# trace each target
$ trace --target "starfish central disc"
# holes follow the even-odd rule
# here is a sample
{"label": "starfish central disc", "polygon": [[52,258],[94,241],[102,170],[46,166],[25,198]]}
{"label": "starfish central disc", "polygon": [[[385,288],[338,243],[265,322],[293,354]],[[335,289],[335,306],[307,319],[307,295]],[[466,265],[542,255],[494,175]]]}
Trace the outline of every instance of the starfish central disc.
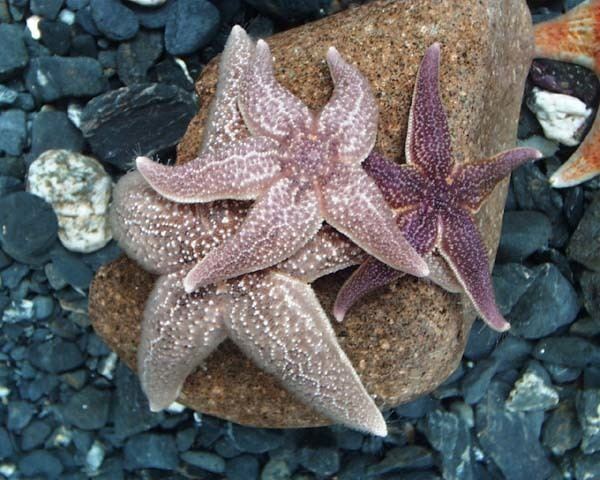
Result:
{"label": "starfish central disc", "polygon": [[293,138],[287,147],[281,150],[281,164],[283,173],[300,181],[312,182],[326,176],[331,170],[330,163],[326,161],[327,155],[327,151],[322,142],[314,135],[301,135]]}

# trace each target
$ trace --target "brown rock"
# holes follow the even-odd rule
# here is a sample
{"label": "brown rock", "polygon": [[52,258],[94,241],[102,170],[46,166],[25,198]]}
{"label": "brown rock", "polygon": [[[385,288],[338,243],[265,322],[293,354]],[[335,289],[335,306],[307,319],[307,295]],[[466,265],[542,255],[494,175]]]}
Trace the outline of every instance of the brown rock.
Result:
{"label": "brown rock", "polygon": [[[377,147],[389,156],[402,161],[408,111],[417,68],[426,47],[436,41],[442,42],[441,90],[449,119],[457,161],[481,158],[514,146],[523,86],[532,54],[532,33],[529,13],[523,0],[422,0],[413,1],[377,1],[269,38],[279,80],[315,110],[323,106],[331,94],[331,83],[325,61],[326,48],[333,44],[368,77],[378,98],[381,112]],[[406,278],[353,309],[343,324],[334,324],[342,348],[346,351],[366,387],[384,408],[411,400],[435,388],[454,370],[461,357],[473,316],[463,305],[459,296],[449,294],[425,282]],[[269,376],[260,371],[227,341],[208,360],[206,366],[187,379],[180,401],[192,408],[244,424],[271,427],[315,426],[330,423],[290,396]],[[126,259],[121,259],[99,271],[90,291],[90,313],[95,329],[128,365],[134,367],[143,306],[154,279]],[[178,162],[190,161],[198,150],[207,106],[215,88],[217,64],[213,61],[204,71],[196,87],[201,99],[200,114],[192,121],[179,149]],[[492,259],[497,245],[506,190],[506,182],[494,192],[478,217]],[[338,274],[320,280],[314,284],[325,310],[329,312],[342,279]]]}

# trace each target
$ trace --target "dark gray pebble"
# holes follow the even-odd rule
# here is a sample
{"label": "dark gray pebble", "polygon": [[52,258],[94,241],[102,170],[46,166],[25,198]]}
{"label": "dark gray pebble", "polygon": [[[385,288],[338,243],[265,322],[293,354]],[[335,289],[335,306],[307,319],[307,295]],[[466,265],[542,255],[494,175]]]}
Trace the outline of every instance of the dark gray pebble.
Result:
{"label": "dark gray pebble", "polygon": [[181,459],[190,464],[210,472],[219,474],[225,472],[225,460],[219,456],[213,453],[204,451],[188,451],[181,454]]}
{"label": "dark gray pebble", "polygon": [[47,295],[38,295],[33,298],[34,309],[36,320],[43,320],[49,317],[54,311],[54,302],[52,297]]}
{"label": "dark gray pebble", "polygon": [[30,0],[30,8],[33,13],[40,16],[51,20],[55,19],[63,6],[64,0]]}
{"label": "dark gray pebble", "polygon": [[258,480],[260,466],[258,459],[254,456],[248,454],[244,454],[227,461],[226,464],[225,475],[228,480]]}
{"label": "dark gray pebble", "polygon": [[0,272],[0,277],[3,286],[7,288],[12,289],[16,288],[23,278],[28,274],[30,270],[28,266],[24,264],[18,262],[14,262],[14,263]]}
{"label": "dark gray pebble", "polygon": [[483,397],[493,377],[497,373],[499,360],[492,358],[482,360],[476,363],[474,367],[466,373],[462,380],[461,384],[463,397],[467,404],[475,404]]}
{"label": "dark gray pebble", "polygon": [[498,249],[497,260],[502,263],[509,262],[519,262],[525,259],[535,252],[547,246],[552,232],[552,226],[547,216],[542,213],[535,211],[506,211],[503,218],[502,230]]}
{"label": "dark gray pebble", "polygon": [[600,451],[600,423],[598,419],[600,408],[600,388],[578,391],[576,399],[576,406],[579,422],[582,427],[582,438],[581,447],[582,452],[588,454]]}
{"label": "dark gray pebble", "polygon": [[396,415],[412,419],[417,419],[423,417],[429,412],[435,410],[439,405],[439,401],[428,395],[424,395],[413,401],[401,405],[395,408]]}
{"label": "dark gray pebble", "polygon": [[6,107],[14,105],[17,100],[18,96],[18,92],[0,84],[0,107]]}
{"label": "dark gray pebble", "polygon": [[291,477],[292,472],[287,462],[283,459],[275,458],[271,458],[264,466],[261,472],[260,477],[261,480],[286,480]]}
{"label": "dark gray pebble", "polygon": [[543,427],[542,442],[554,455],[559,456],[572,449],[578,446],[582,437],[582,431],[578,421],[576,412],[572,402],[562,402],[559,406],[551,412]]}
{"label": "dark gray pebble", "polygon": [[[176,442],[178,450],[182,452],[189,450],[192,446],[194,442],[196,435],[196,428],[191,427],[180,430],[178,430],[176,434]],[[118,369],[122,366],[117,367],[117,375],[119,375]]]}
{"label": "dark gray pebble", "polygon": [[[242,453],[235,445],[231,439],[227,436],[221,436],[213,445],[214,451],[220,456],[226,459],[232,458],[237,456]],[[178,447],[181,451],[181,449],[178,441]]]}
{"label": "dark gray pebble", "polygon": [[298,453],[298,458],[300,465],[319,476],[324,477],[332,477],[340,469],[340,454],[337,448],[326,446],[321,447],[302,447]]}
{"label": "dark gray pebble", "polygon": [[0,175],[7,176],[11,176],[19,179],[23,179],[25,174],[26,166],[23,157],[7,156],[3,157],[0,157]]}
{"label": "dark gray pebble", "polygon": [[513,308],[509,316],[509,320],[511,324],[511,333],[532,339],[541,338],[574,321],[579,311],[579,302],[574,288],[553,264],[544,264],[535,268],[535,280]]}
{"label": "dark gray pebble", "polygon": [[600,272],[584,272],[581,276],[580,280],[583,296],[584,307],[592,317],[595,324],[595,329],[600,328]]}
{"label": "dark gray pebble", "polygon": [[92,99],[83,110],[81,128],[93,151],[103,161],[112,164],[123,170],[130,169],[136,155],[151,155],[158,151],[176,144],[184,134],[188,124],[196,112],[196,105],[193,95],[176,87],[160,84],[150,84],[121,88]]}
{"label": "dark gray pebble", "polygon": [[558,384],[571,382],[577,379],[581,374],[581,369],[579,368],[568,367],[561,365],[550,363],[545,362],[544,365],[546,369],[550,375],[554,383],[558,383]]}
{"label": "dark gray pebble", "polygon": [[417,469],[423,469],[433,466],[433,457],[432,452],[421,446],[413,445],[398,447],[387,451],[383,459],[379,462],[366,468],[368,477],[377,477],[389,473]]}
{"label": "dark gray pebble", "polygon": [[87,33],[96,37],[101,35],[100,31],[96,25],[92,15],[92,8],[88,5],[83,8],[77,10],[75,18],[76,18],[76,23]]}
{"label": "dark gray pebble", "polygon": [[590,269],[596,271],[600,271],[600,193],[596,195],[586,210],[570,240],[567,249],[567,254],[569,258],[578,262]]}
{"label": "dark gray pebble", "polygon": [[479,360],[487,357],[491,353],[498,343],[501,336],[501,334],[491,329],[483,322],[479,319],[477,319],[472,326],[463,356],[471,360]]}
{"label": "dark gray pebble", "polygon": [[66,55],[69,51],[71,44],[71,27],[60,21],[55,21],[43,20],[39,22],[39,27],[41,35],[41,40],[46,47],[55,55]]}
{"label": "dark gray pebble", "polygon": [[55,248],[50,254],[55,275],[60,275],[67,284],[79,289],[87,289],[93,277],[93,272],[82,260],[80,256],[69,252],[63,248]]}
{"label": "dark gray pebble", "polygon": [[24,42],[22,26],[3,23],[0,26],[0,45],[3,45],[0,49],[0,81],[5,80],[12,77],[28,64],[29,59],[29,55]]}
{"label": "dark gray pebble", "polygon": [[276,17],[285,22],[294,23],[312,18],[318,17],[327,13],[329,1],[315,0],[246,0],[247,3],[266,15]]}
{"label": "dark gray pebble", "polygon": [[53,373],[59,373],[74,369],[80,366],[84,363],[84,358],[81,351],[75,343],[65,341],[59,338],[54,338],[44,342],[35,344],[30,347],[28,358],[32,365],[41,370]]}
{"label": "dark gray pebble", "polygon": [[228,434],[233,441],[235,445],[240,451],[244,452],[257,454],[264,453],[282,446],[284,442],[284,438],[280,431],[264,429],[251,428],[231,423],[228,427]]}
{"label": "dark gray pebble", "polygon": [[174,58],[170,56],[155,65],[154,70],[158,82],[177,86],[188,91],[193,91],[194,86],[192,81],[185,73],[179,64],[177,64]]}
{"label": "dark gray pebble", "polygon": [[23,430],[20,441],[21,441],[21,448],[26,451],[36,448],[41,446],[48,437],[52,430],[48,423],[42,420],[34,420]]}
{"label": "dark gray pebble", "polygon": [[35,158],[47,150],[54,149],[63,149],[78,152],[82,151],[84,146],[84,142],[82,134],[72,123],[65,112],[59,111],[41,111],[35,115],[32,124],[32,135],[31,156]]}
{"label": "dark gray pebble", "polygon": [[24,111],[17,109],[12,109],[0,112],[0,154],[11,155],[20,155],[25,147],[27,140],[26,117]]}
{"label": "dark gray pebble", "polygon": [[36,411],[35,406],[31,403],[23,401],[11,401],[8,406],[8,410],[7,429],[14,431],[19,431],[28,425]]}
{"label": "dark gray pebble", "polygon": [[578,320],[572,324],[569,330],[569,334],[576,335],[586,337],[595,337],[596,335],[600,335],[600,320],[590,317],[583,317]]}
{"label": "dark gray pebble", "polygon": [[206,0],[177,0],[169,8],[165,31],[165,46],[167,51],[174,56],[187,55],[206,46],[216,33],[220,22],[220,15],[218,9],[211,3]]}
{"label": "dark gray pebble", "polygon": [[141,31],[134,39],[120,44],[117,51],[117,70],[120,81],[126,85],[132,85],[138,83],[149,82],[147,71],[161,55],[163,50],[162,40],[162,36],[160,32],[147,32]]}
{"label": "dark gray pebble", "polygon": [[169,9],[174,2],[174,0],[169,0],[159,6],[151,8],[135,5],[131,5],[131,8],[136,15],[141,26],[150,29],[159,29],[165,27],[169,13]]}
{"label": "dark gray pebble", "polygon": [[96,59],[81,57],[62,57],[54,56],[37,58],[31,61],[25,77],[28,90],[41,102],[52,102],[61,98],[70,97],[90,97],[98,94],[106,90],[108,85],[103,75],[102,67]]}
{"label": "dark gray pebble", "polygon": [[55,242],[57,238],[58,225],[57,218],[51,206],[39,197],[25,192],[16,192],[0,198],[0,242],[4,251],[14,259],[28,263],[33,255],[46,255],[47,251]]}
{"label": "dark gray pebble", "polygon": [[63,417],[66,423],[74,426],[83,430],[93,430],[102,428],[107,423],[109,412],[111,399],[111,395],[110,391],[98,389],[92,386],[88,386],[75,393],[63,407],[62,412]]}
{"label": "dark gray pebble", "polygon": [[91,4],[91,11],[94,22],[99,31],[111,40],[120,41],[127,40],[134,37],[137,33],[139,29],[139,23],[137,18],[133,11],[117,0],[94,0]]}
{"label": "dark gray pebble", "polygon": [[5,196],[9,194],[24,190],[24,185],[21,180],[14,177],[4,176],[0,176],[0,197]]}
{"label": "dark gray pebble", "polygon": [[24,455],[19,461],[18,465],[20,473],[26,476],[30,476],[41,475],[49,479],[56,479],[63,471],[63,466],[60,460],[48,450],[35,450]]}
{"label": "dark gray pebble", "polygon": [[600,452],[590,455],[584,455],[580,453],[576,455],[574,460],[575,474],[575,480],[591,480],[600,478]]}
{"label": "dark gray pebble", "polygon": [[73,36],[71,43],[70,55],[76,57],[85,57],[98,58],[99,53],[97,47],[96,42],[93,36],[86,33]]}
{"label": "dark gray pebble", "polygon": [[545,362],[549,362],[571,367],[580,368],[590,365],[600,365],[600,347],[585,339],[572,336],[563,336],[561,337],[551,337],[540,340],[535,347],[532,353],[534,357]]}
{"label": "dark gray pebble", "polygon": [[14,449],[10,435],[6,429],[0,426],[0,460],[4,460],[12,455]]}
{"label": "dark gray pebble", "polygon": [[129,470],[133,470],[145,468],[153,468],[165,470],[172,470],[176,469],[179,463],[178,454],[174,438],[168,434],[143,433],[130,438],[125,445],[124,450],[125,469]]}

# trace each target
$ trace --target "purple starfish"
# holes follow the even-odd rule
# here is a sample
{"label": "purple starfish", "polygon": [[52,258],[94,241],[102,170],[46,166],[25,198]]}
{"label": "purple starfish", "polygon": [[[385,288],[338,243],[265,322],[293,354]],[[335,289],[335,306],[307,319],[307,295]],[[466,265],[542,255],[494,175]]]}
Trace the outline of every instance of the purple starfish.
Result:
{"label": "purple starfish", "polygon": [[[457,291],[454,276],[483,319],[495,330],[504,331],[510,327],[497,308],[493,291],[485,248],[473,218],[484,200],[498,183],[513,169],[529,160],[541,158],[541,154],[536,150],[528,148],[515,148],[481,161],[457,164],[452,159],[451,141],[446,114],[439,96],[439,68],[440,46],[436,43],[427,49],[419,70],[410,111],[405,151],[406,165],[398,165],[374,153],[364,162],[364,168],[376,182],[390,205],[396,210],[397,222],[408,241],[426,259],[430,268],[430,279],[451,291]],[[365,294],[398,278],[402,274],[371,257],[354,272],[339,292],[334,308],[334,316],[341,321],[349,308]]]}
{"label": "purple starfish", "polygon": [[334,48],[328,49],[327,60],[335,87],[331,100],[318,115],[313,114],[300,100],[276,81],[268,45],[259,39],[238,98],[239,109],[251,136],[235,142],[218,145],[195,160],[182,166],[166,167],[145,158],[137,158],[138,170],[155,190],[166,198],[179,203],[207,202],[220,199],[256,199],[255,204],[236,234],[211,252],[193,268],[183,280],[185,291],[190,292],[199,287],[271,266],[293,255],[316,234],[324,220],[383,263],[418,276],[428,275],[427,265],[403,237],[394,220],[393,213],[375,183],[360,166],[374,146],[377,130],[378,108],[368,82],[356,68],[346,63]]}

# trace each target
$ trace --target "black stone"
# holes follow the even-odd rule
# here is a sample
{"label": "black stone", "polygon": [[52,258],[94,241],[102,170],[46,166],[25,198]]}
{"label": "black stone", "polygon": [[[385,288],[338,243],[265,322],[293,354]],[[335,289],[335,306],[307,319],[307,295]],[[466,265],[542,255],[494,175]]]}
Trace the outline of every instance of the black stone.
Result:
{"label": "black stone", "polygon": [[39,420],[33,420],[23,431],[21,437],[21,448],[26,451],[36,448],[41,446],[51,433],[52,429],[45,421]]}
{"label": "black stone", "polygon": [[258,480],[259,476],[259,471],[260,465],[258,460],[254,455],[244,454],[227,461],[225,472],[227,480]]}
{"label": "black stone", "polygon": [[[226,459],[232,458],[237,456],[243,453],[234,445],[232,440],[228,436],[223,436],[216,441],[213,446],[215,452],[220,456]],[[181,450],[181,447],[178,440],[178,449]]]}
{"label": "black stone", "polygon": [[2,285],[7,288],[11,289],[15,289],[24,277],[28,274],[30,270],[28,266],[17,262],[15,262],[7,268],[3,269],[0,273],[0,277],[2,281]]}
{"label": "black stone", "polygon": [[544,264],[534,269],[535,280],[513,308],[508,318],[511,324],[511,333],[532,339],[541,338],[574,321],[579,311],[579,302],[574,288],[553,264]]}
{"label": "black stone", "polygon": [[12,443],[11,438],[8,432],[4,427],[0,427],[0,460],[3,460],[9,457],[13,454],[14,448]]}
{"label": "black stone", "polygon": [[328,12],[332,0],[244,0],[249,4],[261,12],[268,16],[273,16],[287,23],[296,23],[302,21],[319,17]]}
{"label": "black stone", "polygon": [[211,3],[206,0],[179,0],[170,6],[165,29],[165,46],[167,51],[175,56],[191,54],[207,45],[216,34],[220,21],[220,15],[218,9]]}
{"label": "black stone", "polygon": [[62,248],[55,248],[51,253],[51,258],[54,272],[62,277],[66,283],[76,288],[83,289],[87,289],[93,277],[93,271],[83,262],[79,256],[69,252]]}
{"label": "black stone", "polygon": [[53,53],[57,55],[66,55],[70,48],[71,44],[71,30],[69,26],[62,22],[58,21],[43,20],[39,22],[39,27],[41,34],[41,40],[46,47]]}
{"label": "black stone", "polygon": [[12,109],[0,112],[0,155],[20,155],[25,147],[27,139],[26,119],[25,114],[22,110],[16,109]]}
{"label": "black stone", "polygon": [[600,389],[600,367],[591,366],[584,369],[584,376],[583,385],[585,389]]}
{"label": "black stone", "polygon": [[132,40],[120,44],[117,51],[117,70],[120,80],[126,85],[130,85],[148,82],[148,70],[161,55],[163,50],[162,41],[162,36],[160,32],[144,32],[142,31]]}
{"label": "black stone", "polygon": [[204,451],[188,451],[181,454],[181,459],[190,464],[212,473],[220,474],[225,472],[225,460],[219,456],[213,453]]}
{"label": "black stone", "polygon": [[479,360],[487,357],[493,350],[499,341],[501,334],[488,327],[485,323],[478,319],[477,319],[472,326],[464,353],[465,357],[471,360]]}
{"label": "black stone", "polygon": [[166,434],[143,433],[130,438],[125,445],[124,449],[125,469],[129,470],[133,470],[145,468],[153,468],[165,470],[172,470],[176,469],[179,463],[178,454],[174,438],[170,435]]}
{"label": "black stone", "polygon": [[47,150],[54,149],[63,149],[78,152],[82,151],[84,146],[84,142],[82,134],[72,123],[65,112],[61,111],[52,111],[42,111],[36,114],[32,123],[32,135],[31,156],[36,157]]}
{"label": "black stone", "polygon": [[521,412],[511,412],[504,409],[504,403],[506,396],[505,386],[497,382],[492,382],[484,398],[476,407],[476,427],[477,437],[484,454],[493,460],[507,479],[545,479],[555,473],[555,467],[548,459],[538,439],[539,430],[538,421],[539,416]]}
{"label": "black stone", "polygon": [[31,403],[23,401],[11,401],[8,406],[7,428],[12,431],[19,431],[28,425],[35,413],[35,406]]}
{"label": "black stone", "polygon": [[563,366],[552,363],[543,363],[546,369],[550,375],[554,383],[568,383],[573,381],[577,379],[581,374],[581,369],[577,368]]}
{"label": "black stone", "polygon": [[118,41],[128,40],[136,35],[139,29],[139,23],[135,13],[117,0],[94,0],[91,4],[91,12],[95,25],[101,33],[105,35],[108,39]]}
{"label": "black stone", "polygon": [[493,377],[496,373],[498,369],[498,360],[493,358],[478,361],[475,366],[464,376],[461,383],[463,396],[464,399],[467,404],[473,404],[478,402],[484,395]]}
{"label": "black stone", "polygon": [[67,424],[72,425],[83,430],[94,430],[102,428],[108,420],[111,398],[111,391],[104,390],[100,390],[92,386],[87,386],[73,395],[62,409],[62,414],[64,419]]}
{"label": "black stone", "polygon": [[564,213],[568,223],[571,228],[575,228],[582,218],[584,211],[584,189],[580,186],[575,186],[575,187],[566,189],[565,194]]}
{"label": "black stone", "polygon": [[553,410],[543,425],[542,443],[557,456],[563,455],[567,451],[578,446],[582,437],[582,430],[577,419],[577,415],[572,402],[563,402],[554,410]]}
{"label": "black stone", "polygon": [[582,428],[582,439],[580,448],[583,453],[588,454],[594,453],[600,451],[600,424],[598,417],[600,410],[600,389],[588,389],[577,392],[576,401],[576,406],[579,422]]}
{"label": "black stone", "polygon": [[552,226],[549,219],[542,213],[534,211],[508,211],[504,214],[500,241],[497,256],[497,260],[502,263],[509,262],[520,262],[536,251],[541,249],[547,246],[552,232]]}
{"label": "black stone", "polygon": [[123,170],[129,170],[136,155],[151,155],[160,150],[173,146],[181,139],[196,111],[196,105],[193,95],[177,87],[160,84],[149,84],[123,88],[104,94],[91,100],[83,110],[81,120],[81,129],[96,155],[103,161],[114,165]]}
{"label": "black stone", "polygon": [[27,263],[31,256],[40,254],[47,251],[56,240],[58,228],[57,218],[50,205],[39,197],[25,192],[16,192],[0,198],[0,242],[4,251],[9,255],[17,260]]}
{"label": "black stone", "polygon": [[593,318],[596,324],[597,329],[600,324],[600,272],[584,272],[581,277],[580,282],[582,290],[585,309]]}
{"label": "black stone", "polygon": [[64,0],[31,0],[30,3],[31,12],[47,19],[54,20],[57,16],[61,9],[64,2]]}
{"label": "black stone", "polygon": [[136,15],[141,26],[150,29],[160,29],[165,27],[169,13],[169,9],[174,2],[174,0],[168,0],[162,5],[156,7],[150,8],[142,6],[131,5],[131,8]]}
{"label": "black stone", "polygon": [[24,190],[24,185],[19,178],[0,176],[0,197],[16,192]]}
{"label": "black stone", "polygon": [[97,60],[83,57],[59,57],[55,56],[36,58],[31,61],[25,77],[28,90],[41,102],[52,102],[61,98],[70,97],[88,97],[96,95],[106,90],[107,82],[103,75],[102,66]]}
{"label": "black stone", "polygon": [[284,441],[284,437],[279,431],[246,427],[236,424],[229,424],[227,435],[233,440],[236,447],[243,452],[258,454],[273,450],[283,445]]}
{"label": "black stone", "polygon": [[63,466],[60,460],[53,454],[46,450],[35,450],[26,454],[20,459],[18,464],[19,472],[25,476],[32,477],[36,475],[40,475],[45,476],[42,478],[55,479],[63,472]]}
{"label": "black stone", "polygon": [[428,395],[424,395],[415,400],[401,405],[395,408],[396,414],[400,416],[415,419],[423,417],[429,412],[435,409],[439,406],[439,401]]}
{"label": "black stone", "polygon": [[153,68],[158,82],[171,85],[175,85],[188,91],[193,91],[194,87],[193,83],[183,70],[175,61],[171,56],[160,62]]}
{"label": "black stone", "polygon": [[80,350],[75,343],[65,341],[59,338],[54,338],[44,342],[35,344],[29,348],[29,353],[28,358],[32,365],[39,369],[52,373],[59,373],[74,369],[80,366],[84,363],[84,358]]}
{"label": "black stone", "polygon": [[316,447],[302,447],[298,453],[298,459],[300,464],[309,471],[320,477],[332,477],[340,469],[340,454],[337,448],[328,446]]}
{"label": "black stone", "polygon": [[469,427],[459,415],[441,410],[437,410],[428,414],[424,426],[424,432],[429,442],[441,455],[443,476],[447,480],[473,480],[477,478],[473,471],[474,458],[471,443],[471,435]]}
{"label": "black stone", "polygon": [[100,36],[101,34],[93,19],[91,7],[89,5],[76,11],[76,23],[86,32],[91,35],[96,36]]}
{"label": "black stone", "polygon": [[397,447],[387,451],[383,459],[374,465],[369,466],[366,470],[369,477],[374,477],[379,478],[379,476],[389,473],[417,469],[427,468],[433,466],[433,457],[432,452],[422,446],[414,445]]}
{"label": "black stone", "polygon": [[93,36],[88,34],[81,34],[73,36],[71,43],[70,56],[78,57],[79,56],[95,58],[98,58],[99,53],[96,44],[96,42]]}
{"label": "black stone", "polygon": [[592,201],[585,212],[570,240],[567,249],[567,254],[569,258],[582,264],[588,268],[595,271],[600,271],[600,194],[596,194]]}
{"label": "black stone", "polygon": [[26,66],[29,60],[29,55],[25,45],[22,26],[2,23],[0,26],[0,45],[3,45],[0,49],[0,81],[11,78],[23,68]]}
{"label": "black stone", "polygon": [[581,368],[591,365],[600,365],[600,347],[585,339],[577,337],[561,336],[563,337],[552,337],[544,339],[538,342],[531,354],[536,358],[543,361],[559,364],[570,367]]}

